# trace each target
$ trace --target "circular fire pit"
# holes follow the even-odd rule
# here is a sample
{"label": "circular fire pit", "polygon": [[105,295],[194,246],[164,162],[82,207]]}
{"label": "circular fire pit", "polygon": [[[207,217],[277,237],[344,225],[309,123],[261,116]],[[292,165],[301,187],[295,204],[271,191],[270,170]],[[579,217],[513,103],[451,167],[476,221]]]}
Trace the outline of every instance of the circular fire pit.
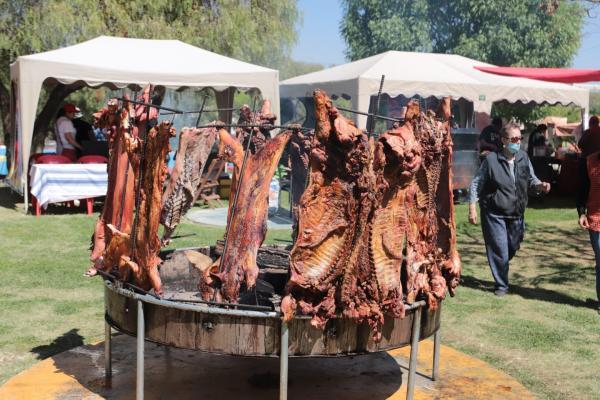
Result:
{"label": "circular fire pit", "polygon": [[[145,339],[150,341],[174,347],[233,355],[268,357],[279,356],[282,315],[275,308],[269,312],[267,306],[255,307],[243,304],[236,308],[225,308],[216,305],[193,303],[198,301],[196,285],[197,275],[193,268],[181,260],[180,251],[174,251],[161,267],[161,276],[164,286],[164,298],[159,299],[149,295],[139,294],[108,281],[105,285],[105,300],[106,320],[113,328],[133,336],[137,336],[137,300],[144,304]],[[374,341],[370,327],[365,323],[359,325],[347,319],[335,318],[329,321],[324,330],[312,327],[309,317],[297,316],[287,324],[289,331],[289,357],[354,355],[388,350],[410,345],[415,311],[422,303],[411,306],[407,304],[406,317],[402,319],[386,317],[382,330],[382,339],[378,342]],[[423,308],[420,318],[420,340],[433,335],[440,326],[440,309],[433,311]],[[261,268],[261,277],[272,283],[276,291],[283,288],[277,282],[278,274]]]}
{"label": "circular fire pit", "polygon": [[[416,358],[418,342],[434,334],[434,353],[432,378],[436,380],[440,341],[437,333],[440,326],[441,309],[430,311],[422,300],[406,307],[406,315],[403,319],[387,317],[381,329],[381,341],[375,341],[368,323],[359,324],[344,318],[331,318],[323,330],[313,327],[309,316],[297,316],[288,322],[283,321],[278,305],[287,276],[287,266],[281,266],[281,260],[287,260],[286,252],[274,247],[260,249],[258,259],[260,273],[256,291],[243,295],[238,305],[226,305],[200,300],[197,288],[198,273],[185,254],[186,249],[162,253],[165,258],[160,270],[164,293],[163,298],[131,290],[118,281],[105,280],[105,309],[106,331],[105,359],[107,380],[112,375],[110,341],[111,327],[124,333],[137,337],[137,393],[139,398],[143,398],[144,376],[144,340],[164,345],[219,354],[259,357],[280,357],[280,399],[287,398],[288,357],[337,357],[385,351],[411,345],[407,398],[412,398],[416,369]],[[214,257],[216,249],[207,247],[195,250]]]}

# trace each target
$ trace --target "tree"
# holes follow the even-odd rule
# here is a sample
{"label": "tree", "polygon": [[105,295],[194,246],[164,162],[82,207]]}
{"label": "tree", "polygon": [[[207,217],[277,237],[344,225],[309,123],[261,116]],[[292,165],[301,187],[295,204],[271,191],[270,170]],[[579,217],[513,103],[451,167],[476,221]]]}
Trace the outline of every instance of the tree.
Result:
{"label": "tree", "polygon": [[[456,54],[503,66],[558,67],[569,66],[580,45],[583,20],[588,7],[577,1],[539,0],[416,0],[411,2],[400,0],[341,0],[346,10],[341,25],[341,32],[347,44],[346,54],[352,61],[390,50],[444,53]],[[504,112],[511,116],[518,111],[520,118],[530,119],[539,114],[531,107],[497,107],[497,112]]]}
{"label": "tree", "polygon": [[351,61],[390,50],[447,53],[457,54],[504,66],[563,67],[569,65],[580,45],[584,11],[583,5],[575,1],[529,0],[417,0],[410,2],[399,0],[342,0],[345,8],[345,14],[341,24],[341,31],[347,45],[347,54]]}
{"label": "tree", "polygon": [[[39,0],[0,0],[0,113],[5,136],[8,131],[10,74],[8,65],[20,55],[41,52],[70,45],[102,35],[144,38],[177,39],[221,54],[270,67],[277,67],[288,59],[297,35],[293,27],[300,15],[294,0],[63,0],[48,1]],[[37,118],[34,129],[34,145],[45,137],[48,125],[64,98],[75,91],[81,89],[81,85],[66,85],[58,84],[50,90]],[[165,55],[147,55],[150,63],[153,56],[169,56]]]}
{"label": "tree", "polygon": [[343,19],[341,23],[341,32],[347,44],[346,54],[350,60],[356,60],[384,52],[390,50],[428,52],[434,50],[430,37],[431,23],[428,14],[428,0],[407,1],[403,0],[341,0],[345,10]]}

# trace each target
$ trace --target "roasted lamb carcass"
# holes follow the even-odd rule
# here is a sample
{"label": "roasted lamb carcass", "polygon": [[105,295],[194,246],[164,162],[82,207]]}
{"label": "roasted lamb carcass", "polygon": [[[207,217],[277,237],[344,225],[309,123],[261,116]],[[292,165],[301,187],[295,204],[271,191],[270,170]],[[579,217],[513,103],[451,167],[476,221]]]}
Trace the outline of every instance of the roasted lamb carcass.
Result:
{"label": "roasted lamb carcass", "polygon": [[172,171],[167,187],[163,196],[161,216],[161,222],[165,228],[162,239],[163,244],[168,243],[173,232],[180,222],[182,218],[193,205],[200,192],[201,177],[206,165],[208,157],[217,137],[217,128],[183,128],[181,132],[175,165]]}
{"label": "roasted lamb carcass", "polygon": [[403,289],[401,274],[403,254],[409,226],[408,209],[413,207],[416,193],[415,176],[421,165],[421,146],[414,136],[412,118],[419,113],[418,103],[412,101],[408,106],[407,114],[408,118],[404,124],[384,133],[379,139],[375,150],[374,169],[377,176],[376,194],[377,200],[371,226],[370,249],[371,260],[375,273],[379,305],[385,313],[397,317],[404,317]]}
{"label": "roasted lamb carcass", "polygon": [[[106,107],[94,114],[99,120],[98,126],[108,131],[109,156],[107,193],[102,212],[95,226],[92,248],[90,259],[95,265],[85,274],[94,275],[96,269],[106,269],[102,256],[112,236],[112,229],[107,226],[110,224],[122,232],[130,233],[133,220],[134,198],[134,175],[123,137],[126,133],[136,138],[140,127],[145,128],[147,114],[144,106],[126,102],[120,106],[118,100],[110,99]],[[137,100],[145,102],[150,102],[152,86],[148,85]],[[151,108],[148,114],[151,120],[157,119],[157,109]]]}
{"label": "roasted lamb carcass", "polygon": [[359,322],[366,321],[377,323],[383,319],[376,300],[376,292],[370,282],[373,273],[368,256],[368,244],[369,224],[374,204],[373,192],[375,181],[371,165],[371,153],[368,138],[354,124],[341,115],[324,92],[317,90],[314,94],[315,104],[316,126],[310,158],[310,182],[300,201],[297,239],[290,255],[290,267],[291,275],[281,307],[286,319],[291,319],[295,312],[311,315],[313,326],[323,327],[329,319],[340,313]]}
{"label": "roasted lamb carcass", "polygon": [[199,284],[200,292],[205,299],[213,298],[235,303],[238,299],[241,285],[249,289],[255,286],[258,273],[256,259],[258,250],[265,238],[267,221],[269,186],[283,151],[292,133],[286,132],[266,141],[262,147],[253,154],[247,154],[245,167],[242,172],[244,151],[240,142],[223,129],[219,129],[219,154],[234,164],[231,199],[237,197],[236,209],[232,200],[229,207],[226,239],[228,244],[221,259],[202,275]]}
{"label": "roasted lamb carcass", "polygon": [[[160,209],[163,185],[167,174],[166,157],[169,150],[169,139],[176,134],[169,121],[162,121],[158,126],[151,128],[148,132],[144,143],[142,138],[131,135],[127,126],[126,133],[122,139],[130,157],[136,177],[136,181],[140,179],[140,202],[139,207],[135,249],[131,249],[132,245],[130,236],[123,232],[113,232],[113,240],[128,241],[128,244],[121,244],[112,247],[112,240],[104,256],[105,260],[111,259],[118,264],[119,274],[120,280],[129,281],[132,276],[136,285],[146,290],[153,289],[157,295],[161,295],[162,291],[160,278],[158,272],[160,241],[158,237],[158,231],[160,220]],[[118,260],[114,254],[107,254],[112,248],[119,249]],[[126,255],[122,254],[122,249],[129,246],[131,253]],[[144,159],[140,156],[144,152]]]}
{"label": "roasted lamb carcass", "polygon": [[460,277],[460,260],[456,247],[456,240],[451,179],[452,155],[452,144],[449,121],[450,98],[443,101],[438,115],[431,111],[421,113],[415,121],[415,134],[422,148],[422,165],[416,176],[416,195],[413,205],[408,208],[409,226],[407,245],[406,279],[407,301],[412,304],[420,294],[425,295],[430,308],[436,308],[439,301],[443,300],[448,286],[452,295]]}
{"label": "roasted lamb carcass", "polygon": [[107,192],[102,212],[95,226],[92,251],[90,258],[94,265],[89,272],[94,275],[96,269],[105,269],[103,254],[112,236],[112,229],[108,226],[109,224],[123,232],[129,233],[133,220],[134,198],[134,175],[128,154],[125,148],[125,144],[122,138],[125,132],[124,123],[130,119],[129,109],[125,108],[120,108],[117,99],[110,99],[107,106],[95,114],[99,121],[99,126],[108,130],[109,157],[108,166],[108,179]]}

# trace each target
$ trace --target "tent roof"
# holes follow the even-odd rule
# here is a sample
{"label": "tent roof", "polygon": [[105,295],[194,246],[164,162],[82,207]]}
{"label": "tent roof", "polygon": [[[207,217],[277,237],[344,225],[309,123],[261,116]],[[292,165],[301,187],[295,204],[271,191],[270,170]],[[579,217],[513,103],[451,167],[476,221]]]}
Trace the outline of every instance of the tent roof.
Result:
{"label": "tent roof", "polygon": [[[101,36],[72,46],[37,54],[18,57],[11,67],[13,99],[12,109],[16,118],[14,126],[17,131],[16,143],[18,147],[10,153],[21,160],[12,159],[9,180],[12,187],[26,194],[28,165],[36,111],[42,86],[49,78],[65,84],[81,82],[93,87],[108,84],[114,87],[124,87],[132,84],[143,86],[148,84],[161,85],[171,88],[196,87],[211,87],[220,91],[230,87],[259,89],[264,98],[271,100],[273,114],[279,116],[279,71],[240,61],[207,51],[176,40],[149,40]],[[228,96],[225,101],[232,103],[233,99]]]}
{"label": "tent roof", "polygon": [[282,97],[300,97],[309,96],[314,89],[319,87],[336,94],[365,95],[373,95],[377,93],[381,76],[385,74],[384,92],[394,96],[400,94],[407,96],[418,95],[425,96],[450,96],[454,99],[463,98],[474,102],[476,111],[489,111],[493,102],[503,100],[511,102],[525,102],[574,104],[584,108],[588,108],[589,92],[585,89],[558,83],[553,83],[521,78],[494,75],[477,70],[473,67],[495,67],[492,65],[457,55],[443,54],[390,51],[371,57],[285,80],[281,83],[280,91]]}
{"label": "tent roof", "polygon": [[236,75],[240,83],[255,87],[248,78],[257,75],[278,75],[278,71],[226,57],[176,40],[152,40],[102,36],[71,46],[36,54],[18,57],[12,68],[19,64],[30,65],[47,78],[52,77],[63,83],[71,83],[77,81],[83,81],[92,86],[99,85],[108,82],[120,86],[131,84],[143,85],[149,83],[165,85],[169,87],[202,86],[239,86],[236,81]]}

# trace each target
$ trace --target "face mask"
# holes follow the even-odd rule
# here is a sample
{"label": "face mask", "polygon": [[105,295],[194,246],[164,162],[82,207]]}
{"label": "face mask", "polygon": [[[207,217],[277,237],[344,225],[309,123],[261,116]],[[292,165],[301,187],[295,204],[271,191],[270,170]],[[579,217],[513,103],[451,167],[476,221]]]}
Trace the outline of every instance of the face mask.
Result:
{"label": "face mask", "polygon": [[520,149],[520,144],[518,143],[509,143],[507,146],[507,148],[511,154],[516,154]]}

